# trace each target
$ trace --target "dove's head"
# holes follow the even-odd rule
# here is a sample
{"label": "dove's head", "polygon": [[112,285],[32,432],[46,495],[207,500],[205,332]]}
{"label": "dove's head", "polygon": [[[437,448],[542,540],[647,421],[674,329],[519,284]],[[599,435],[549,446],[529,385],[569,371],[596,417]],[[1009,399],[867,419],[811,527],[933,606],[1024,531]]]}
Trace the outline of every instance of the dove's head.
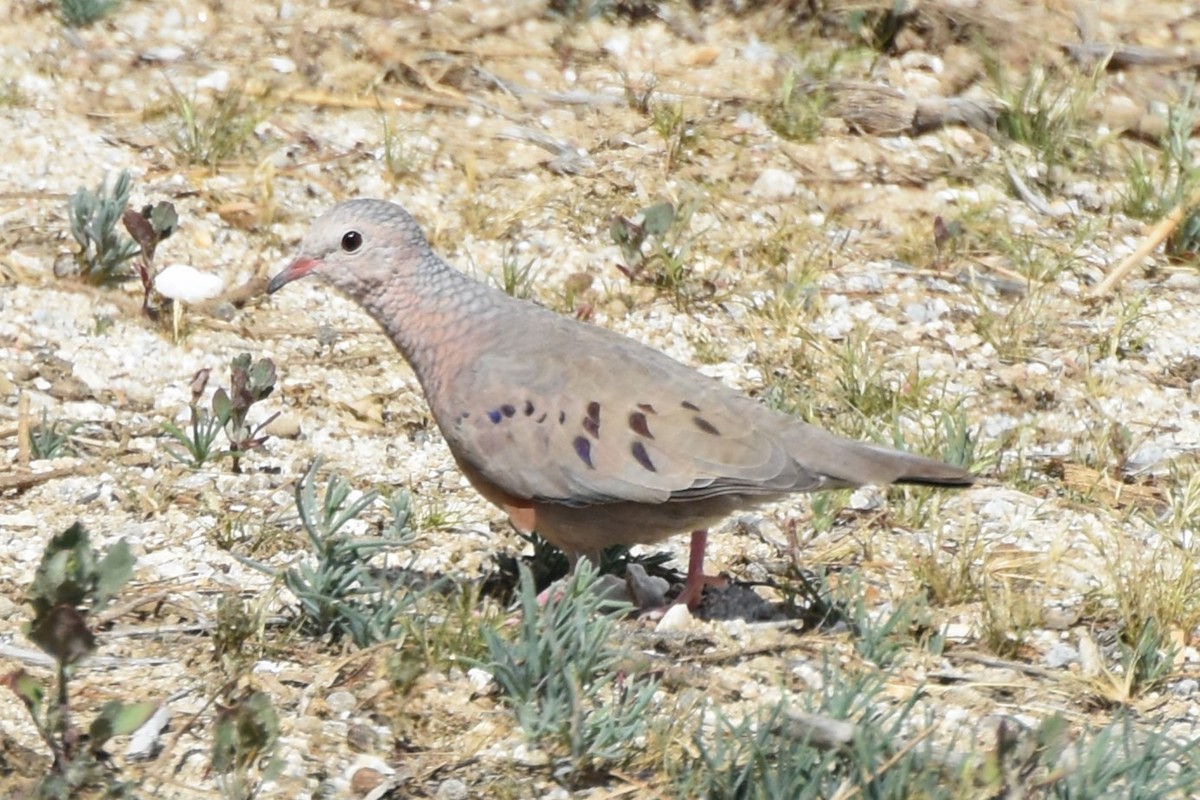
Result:
{"label": "dove's head", "polygon": [[380,288],[400,277],[418,272],[432,255],[416,221],[401,206],[381,200],[357,199],[339,203],[315,220],[302,241],[299,253],[292,263],[270,280],[266,292],[273,293],[291,281],[313,274],[355,299],[368,298]]}

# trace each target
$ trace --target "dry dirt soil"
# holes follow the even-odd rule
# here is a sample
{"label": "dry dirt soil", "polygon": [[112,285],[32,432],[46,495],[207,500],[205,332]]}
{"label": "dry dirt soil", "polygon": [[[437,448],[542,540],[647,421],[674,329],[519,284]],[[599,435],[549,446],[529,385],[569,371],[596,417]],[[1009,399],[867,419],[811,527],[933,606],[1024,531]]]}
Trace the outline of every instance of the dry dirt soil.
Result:
{"label": "dry dirt soil", "polygon": [[[251,687],[265,692],[281,715],[280,772],[262,796],[429,796],[598,797],[677,796],[661,735],[638,745],[659,754],[568,787],[555,758],[530,745],[485,678],[444,648],[412,674],[397,676],[394,644],[363,650],[297,633],[295,598],[236,555],[287,567],[305,551],[292,489],[315,457],[359,491],[411,492],[417,540],[396,562],[466,589],[497,572],[497,557],[532,551],[457,473],[409,369],[361,310],[312,281],[263,295],[315,215],[343,198],[377,196],[404,204],[449,262],[561,312],[624,332],[766,401],[843,433],[950,458],[969,430],[978,486],[955,493],[867,490],[781,504],[731,520],[714,532],[710,568],[752,587],[760,605],[712,608],[668,632],[637,618],[620,624],[664,680],[658,713],[698,703],[735,719],[781,696],[818,692],[828,659],[847,669],[872,669],[855,634],[784,612],[801,576],[825,572],[832,587],[851,585],[869,620],[918,601],[924,617],[886,674],[884,701],[919,700],[941,725],[966,725],[984,748],[1002,724],[1032,727],[1058,713],[1076,733],[1132,710],[1140,726],[1192,739],[1200,711],[1197,443],[1200,439],[1200,282],[1186,237],[1137,258],[1112,286],[1096,291],[1181,198],[1172,181],[1189,179],[1188,82],[1200,51],[1200,18],[1192,5],[1168,0],[919,2],[897,17],[890,2],[597,3],[127,0],[90,27],[64,26],[55,3],[7,0],[0,12],[0,388],[0,668],[52,674],[24,633],[26,591],[48,537],[81,520],[101,548],[125,537],[137,558],[133,578],[99,628],[99,649],[72,685],[81,719],[110,699],[164,701],[171,720],[151,758],[132,760],[116,742],[113,767],[150,797],[217,797],[208,761],[214,705]],[[174,306],[156,292],[144,314],[140,281],[96,287],[78,274],[67,198],[129,170],[133,205],[172,202],[179,231],[159,245],[150,271],[181,263],[221,280],[218,296]],[[240,352],[275,362],[279,388],[250,413],[255,424],[280,411],[237,474],[227,459],[195,468],[177,462],[162,423],[186,423],[194,373],[211,368],[204,406]],[[49,754],[15,695],[0,691],[0,780],[15,793],[49,769]],[[614,242],[612,224],[664,201],[678,209],[672,228],[633,257]],[[1141,679],[1127,657],[1130,633],[1154,619],[1167,665]],[[242,597],[252,630],[233,653],[217,647],[217,602]],[[44,423],[71,435],[51,458],[37,458],[28,440]],[[677,568],[687,559],[684,536],[663,546]],[[379,500],[355,530],[371,531],[386,515]],[[484,595],[473,610],[494,620],[500,602]],[[1173,174],[1164,136],[1179,130]]]}

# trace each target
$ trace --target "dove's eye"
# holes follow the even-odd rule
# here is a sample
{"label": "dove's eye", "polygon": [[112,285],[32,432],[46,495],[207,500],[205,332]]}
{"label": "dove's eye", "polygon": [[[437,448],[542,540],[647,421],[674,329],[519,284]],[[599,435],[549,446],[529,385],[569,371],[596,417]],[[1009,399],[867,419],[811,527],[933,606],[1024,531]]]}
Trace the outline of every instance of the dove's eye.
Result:
{"label": "dove's eye", "polygon": [[362,234],[355,230],[351,230],[344,234],[341,241],[342,250],[348,253],[352,253],[358,250],[362,244]]}

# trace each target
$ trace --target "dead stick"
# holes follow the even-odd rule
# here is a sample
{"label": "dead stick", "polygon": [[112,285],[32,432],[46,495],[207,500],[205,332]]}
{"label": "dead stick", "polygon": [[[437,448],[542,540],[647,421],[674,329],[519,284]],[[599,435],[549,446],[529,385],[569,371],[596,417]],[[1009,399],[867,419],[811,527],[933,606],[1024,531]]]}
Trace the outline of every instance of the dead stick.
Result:
{"label": "dead stick", "polygon": [[17,463],[23,467],[28,469],[31,458],[31,443],[30,403],[28,393],[21,391],[18,400],[18,419],[17,438],[18,450]]}
{"label": "dead stick", "polygon": [[1118,265],[1112,273],[1093,290],[1092,297],[1097,298],[1105,296],[1121,281],[1180,225],[1200,197],[1199,191],[1175,207],[1168,216],[1158,223],[1139,247]]}

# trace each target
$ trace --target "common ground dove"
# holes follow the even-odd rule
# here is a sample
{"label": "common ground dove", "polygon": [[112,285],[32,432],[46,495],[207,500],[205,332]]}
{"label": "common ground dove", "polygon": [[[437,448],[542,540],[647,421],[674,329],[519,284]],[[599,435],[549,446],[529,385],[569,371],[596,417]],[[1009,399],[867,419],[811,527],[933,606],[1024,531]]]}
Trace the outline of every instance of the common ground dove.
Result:
{"label": "common ground dove", "polygon": [[677,601],[695,607],[709,578],[702,570],[708,527],[727,515],[792,493],[868,484],[970,485],[974,476],[957,466],[835,436],[745,397],[656,350],[609,330],[569,319],[475,281],[445,263],[430,248],[415,220],[400,206],[380,200],[360,199],[341,203],[320,216],[305,235],[298,257],[269,282],[268,293],[312,272],[357,302],[378,322],[416,373],[437,423],[462,473],[485,498],[506,511],[519,531],[535,531],[567,554],[572,566],[581,555],[597,563],[600,550],[612,545],[656,542],[676,533],[693,532],[687,582]]}

